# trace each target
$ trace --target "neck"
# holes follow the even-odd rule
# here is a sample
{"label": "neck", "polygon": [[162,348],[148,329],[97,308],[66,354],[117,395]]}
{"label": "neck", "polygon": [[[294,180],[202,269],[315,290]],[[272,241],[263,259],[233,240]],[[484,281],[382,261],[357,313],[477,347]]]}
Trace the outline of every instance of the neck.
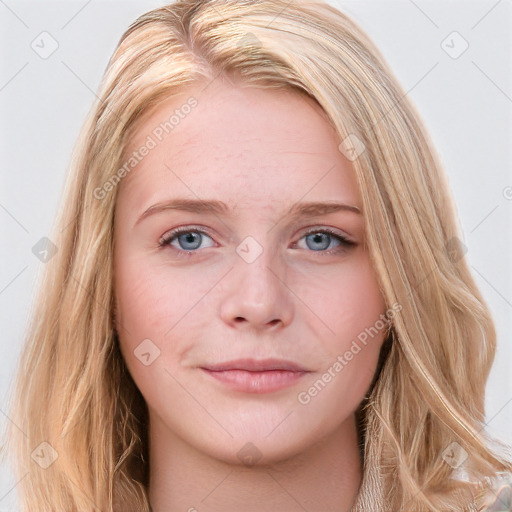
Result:
{"label": "neck", "polygon": [[155,415],[150,412],[150,440],[149,454],[150,472],[149,497],[153,512],[196,512],[200,511],[217,512],[276,510],[283,512],[303,512],[307,510],[317,510],[337,512],[349,512],[356,500],[362,477],[362,463],[358,443],[357,429],[354,416],[350,416],[336,431],[310,445],[307,449],[285,460],[247,466],[240,464],[229,464],[193,447],[167,428]]}

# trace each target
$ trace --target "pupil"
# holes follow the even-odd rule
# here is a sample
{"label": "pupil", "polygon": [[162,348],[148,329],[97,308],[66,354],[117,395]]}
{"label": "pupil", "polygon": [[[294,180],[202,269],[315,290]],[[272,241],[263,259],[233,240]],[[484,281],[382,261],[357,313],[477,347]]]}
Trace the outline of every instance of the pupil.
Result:
{"label": "pupil", "polygon": [[[322,239],[323,237],[324,247],[320,247],[324,249],[329,245],[328,236],[329,235],[322,233],[315,233],[310,235],[313,239],[313,244],[322,244]],[[317,245],[313,247],[309,247],[312,249],[319,249]],[[327,246],[325,246],[325,242],[327,242]]]}
{"label": "pupil", "polygon": [[186,249],[197,248],[198,244],[199,240],[200,241],[199,237],[199,233],[189,232],[181,235],[180,236],[182,246],[185,246]]}

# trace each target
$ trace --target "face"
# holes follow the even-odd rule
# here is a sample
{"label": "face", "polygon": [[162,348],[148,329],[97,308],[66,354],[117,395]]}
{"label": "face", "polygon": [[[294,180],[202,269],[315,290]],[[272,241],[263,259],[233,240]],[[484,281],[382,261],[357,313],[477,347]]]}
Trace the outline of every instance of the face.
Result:
{"label": "face", "polygon": [[[149,406],[151,433],[169,438],[177,437],[204,453],[230,463],[240,463],[240,449],[250,442],[267,461],[283,459],[304,451],[321,438],[338,433],[353,417],[373,379],[384,334],[385,305],[367,252],[361,198],[351,164],[338,149],[340,142],[322,110],[310,99],[295,92],[258,89],[216,80],[206,88],[196,86],[159,104],[137,127],[124,154],[126,162],[137,152],[137,163],[118,185],[115,220],[115,277],[116,327],[125,364]],[[331,207],[305,206],[305,203],[330,203]]]}

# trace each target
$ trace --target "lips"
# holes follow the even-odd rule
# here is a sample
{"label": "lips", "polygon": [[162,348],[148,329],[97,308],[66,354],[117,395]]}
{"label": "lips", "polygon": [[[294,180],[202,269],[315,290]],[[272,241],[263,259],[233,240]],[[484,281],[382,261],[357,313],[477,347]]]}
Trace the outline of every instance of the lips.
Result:
{"label": "lips", "polygon": [[239,359],[231,361],[201,367],[201,370],[211,378],[229,390],[238,392],[266,394],[275,392],[295,385],[310,371],[295,362],[285,360],[273,359],[258,360],[252,359]]}
{"label": "lips", "polygon": [[286,360],[272,359],[257,360],[253,359],[238,359],[236,360],[210,365],[202,366],[201,368],[211,371],[213,371],[246,370],[244,371],[259,372],[277,370],[296,372],[308,372],[309,370],[294,362]]}

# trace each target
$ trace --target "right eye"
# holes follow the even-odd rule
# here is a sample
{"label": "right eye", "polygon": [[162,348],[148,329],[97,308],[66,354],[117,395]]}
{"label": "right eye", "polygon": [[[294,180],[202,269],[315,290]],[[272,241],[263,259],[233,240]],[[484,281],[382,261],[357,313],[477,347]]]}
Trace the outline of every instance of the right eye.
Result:
{"label": "right eye", "polygon": [[[162,236],[159,242],[159,246],[162,247],[167,245],[170,246],[179,253],[188,253],[192,255],[191,253],[196,252],[200,247],[204,237],[214,241],[205,231],[194,227],[194,228],[183,226],[174,229]],[[215,245],[210,245],[207,247],[211,247]]]}

